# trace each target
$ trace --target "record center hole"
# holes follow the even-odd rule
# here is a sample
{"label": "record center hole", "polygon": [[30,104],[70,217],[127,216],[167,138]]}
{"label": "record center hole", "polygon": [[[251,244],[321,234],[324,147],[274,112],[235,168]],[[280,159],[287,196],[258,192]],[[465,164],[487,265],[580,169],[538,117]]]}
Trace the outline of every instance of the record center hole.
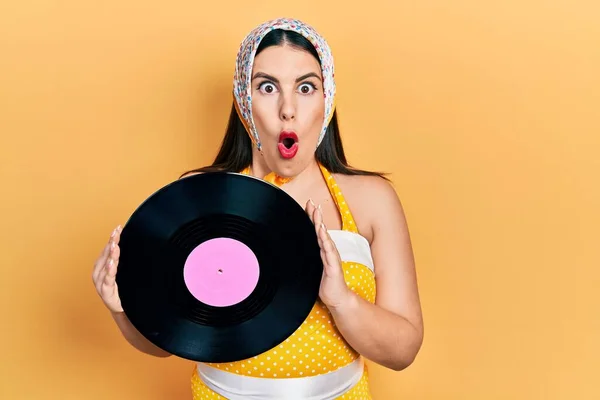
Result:
{"label": "record center hole", "polygon": [[223,272],[223,270],[222,269],[218,269],[217,273],[218,271],[218,274],[222,274]]}

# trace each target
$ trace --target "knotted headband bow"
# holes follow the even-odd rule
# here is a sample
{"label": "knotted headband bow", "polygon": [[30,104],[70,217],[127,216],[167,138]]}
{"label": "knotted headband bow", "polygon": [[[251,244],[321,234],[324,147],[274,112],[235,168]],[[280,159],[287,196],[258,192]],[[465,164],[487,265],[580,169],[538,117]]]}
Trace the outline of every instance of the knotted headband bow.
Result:
{"label": "knotted headband bow", "polygon": [[252,88],[251,84],[252,72],[256,51],[262,39],[271,31],[277,29],[287,30],[299,33],[303,36],[315,47],[320,60],[325,102],[325,116],[320,134],[317,142],[317,146],[322,142],[335,108],[335,95],[336,89],[334,77],[334,65],[332,53],[328,44],[312,27],[296,19],[280,18],[263,23],[250,32],[241,43],[237,56],[233,86],[233,92],[237,111],[250,137],[260,151],[261,145],[258,133],[255,126],[252,114]]}

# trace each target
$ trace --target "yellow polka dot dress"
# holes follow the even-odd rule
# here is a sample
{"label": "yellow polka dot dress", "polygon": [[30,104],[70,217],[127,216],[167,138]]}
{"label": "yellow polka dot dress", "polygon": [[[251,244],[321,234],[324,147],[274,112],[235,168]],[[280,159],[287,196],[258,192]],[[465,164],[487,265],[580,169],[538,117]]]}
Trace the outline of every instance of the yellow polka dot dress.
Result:
{"label": "yellow polka dot dress", "polygon": [[[291,336],[278,346],[255,357],[231,363],[206,363],[206,365],[234,374],[254,377],[276,379],[307,377],[328,373],[351,363],[359,357],[358,353],[351,348],[338,331],[327,308],[321,301],[317,300],[306,320]],[[341,258],[346,282],[350,289],[368,301],[374,304],[376,291],[373,269],[369,262],[355,262],[344,257],[342,249],[348,247],[342,242],[340,246],[336,241]],[[328,187],[342,217],[342,235],[357,236],[352,240],[358,240],[366,243],[366,239],[359,235],[351,213],[332,175],[321,165],[321,170],[326,180]],[[359,400],[371,400],[368,382],[368,372],[366,366],[362,376],[352,388],[341,395],[338,399]],[[195,367],[191,379],[193,399],[226,399],[204,385]],[[248,173],[247,169],[241,173]]]}

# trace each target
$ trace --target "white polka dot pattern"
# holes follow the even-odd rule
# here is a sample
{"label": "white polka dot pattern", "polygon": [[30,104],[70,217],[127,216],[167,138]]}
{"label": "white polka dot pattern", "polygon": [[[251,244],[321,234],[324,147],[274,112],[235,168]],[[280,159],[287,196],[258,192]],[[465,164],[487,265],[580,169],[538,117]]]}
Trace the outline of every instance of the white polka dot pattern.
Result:
{"label": "white polka dot pattern", "polygon": [[[291,336],[278,346],[260,355],[241,361],[230,363],[207,363],[207,365],[235,374],[264,378],[279,379],[313,376],[330,372],[347,365],[360,356],[344,339],[338,331],[327,307],[318,299],[305,321]],[[349,261],[343,261],[342,266],[346,283],[351,290],[371,303],[375,303],[376,291],[375,278],[371,269],[360,263]],[[333,177],[325,168],[320,167],[342,217],[342,230],[358,233],[353,217]],[[354,387],[339,398],[346,400],[371,400],[368,385],[368,373],[366,368],[363,377]],[[193,399],[224,399],[202,383],[194,368],[192,379]]]}
{"label": "white polka dot pattern", "polygon": [[[206,363],[211,366],[231,373],[268,378],[277,378],[311,376],[329,372],[354,361],[358,355],[346,342],[338,331],[328,309],[319,299],[305,321],[290,337],[277,347],[255,357],[231,363]],[[375,297],[375,287],[373,275],[367,267],[358,264],[348,263],[342,263],[346,282],[350,289],[362,297],[373,302]]]}

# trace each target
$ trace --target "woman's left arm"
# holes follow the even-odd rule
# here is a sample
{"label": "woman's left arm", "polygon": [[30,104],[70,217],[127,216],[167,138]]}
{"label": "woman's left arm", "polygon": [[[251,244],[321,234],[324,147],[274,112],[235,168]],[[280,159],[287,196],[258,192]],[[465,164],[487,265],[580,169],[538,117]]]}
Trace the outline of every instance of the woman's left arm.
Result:
{"label": "woman's left arm", "polygon": [[[326,302],[338,329],[346,341],[358,352],[371,361],[397,371],[407,368],[414,360],[422,344],[424,331],[413,252],[405,215],[400,200],[391,185],[386,182],[370,182],[374,188],[369,188],[370,198],[377,200],[368,213],[372,222],[373,236],[371,248],[376,274],[376,300],[374,305],[349,290],[341,291],[342,285],[330,284],[338,287],[335,301]],[[318,234],[331,273],[337,269],[343,280],[343,273],[337,250],[325,228]]]}

